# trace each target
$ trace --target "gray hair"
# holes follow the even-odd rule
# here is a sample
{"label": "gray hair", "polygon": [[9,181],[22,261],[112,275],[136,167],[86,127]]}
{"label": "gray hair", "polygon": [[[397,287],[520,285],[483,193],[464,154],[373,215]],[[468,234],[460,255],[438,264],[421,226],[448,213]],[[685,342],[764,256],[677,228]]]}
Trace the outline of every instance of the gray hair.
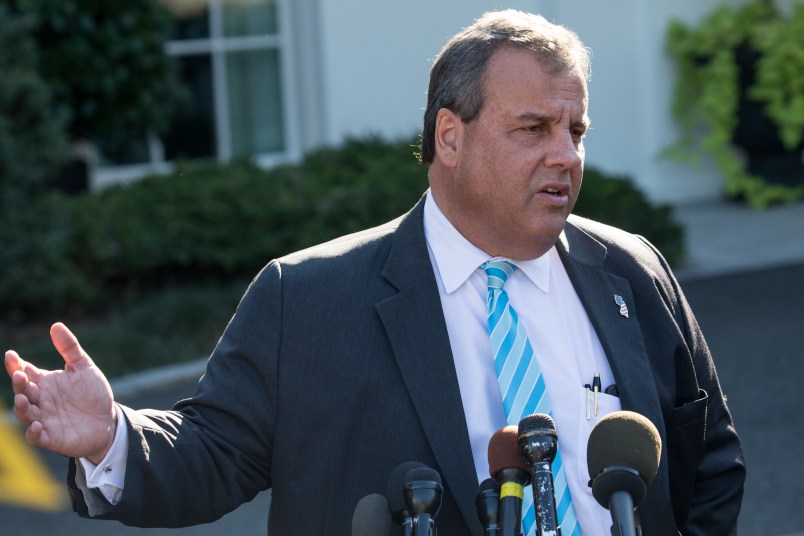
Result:
{"label": "gray hair", "polygon": [[485,14],[474,23],[451,38],[437,56],[431,68],[426,110],[424,115],[419,158],[424,165],[432,164],[435,154],[435,127],[437,112],[444,107],[457,114],[463,122],[470,122],[479,114],[484,101],[484,76],[488,60],[499,47],[511,47],[529,50],[535,53],[542,64],[550,74],[566,73],[577,67],[581,69],[585,79],[589,79],[591,52],[574,32],[562,26],[551,23],[541,16],[514,10],[505,10]]}

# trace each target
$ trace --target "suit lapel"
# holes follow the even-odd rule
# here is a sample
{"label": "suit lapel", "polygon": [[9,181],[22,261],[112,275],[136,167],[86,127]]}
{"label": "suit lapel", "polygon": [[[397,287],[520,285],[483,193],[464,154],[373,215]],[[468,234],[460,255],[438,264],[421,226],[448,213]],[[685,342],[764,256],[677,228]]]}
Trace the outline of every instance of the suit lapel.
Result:
{"label": "suit lapel", "polygon": [[[604,246],[569,223],[558,244],[559,253],[572,283],[602,344],[618,386],[619,394],[624,409],[654,412],[655,422],[661,422],[661,414],[657,404],[653,407],[647,402],[658,400],[653,382],[637,380],[652,377],[634,298],[630,283],[626,279],[602,269],[607,252]],[[628,316],[621,315],[621,306],[616,303],[616,296],[621,297],[628,309]]]}
{"label": "suit lapel", "polygon": [[423,227],[423,200],[400,223],[383,275],[399,292],[375,305],[383,323],[404,381],[444,480],[447,484],[469,526],[477,522],[474,501],[477,488],[476,476],[453,358],[436,282],[427,250]]}
{"label": "suit lapel", "polygon": [[[662,438],[666,438],[663,415],[638,316],[644,312],[638,311],[629,280],[603,269],[607,253],[605,246],[568,222],[557,246],[558,250],[571,281],[599,338],[612,370],[618,389],[622,409],[641,413],[655,424]],[[647,494],[640,507],[640,511],[658,519],[668,512],[666,505],[670,499],[667,469],[667,453],[663,451],[661,466],[652,486],[656,492]],[[623,316],[614,296],[620,296],[628,308],[628,317]],[[674,522],[671,515],[665,522],[672,526]]]}

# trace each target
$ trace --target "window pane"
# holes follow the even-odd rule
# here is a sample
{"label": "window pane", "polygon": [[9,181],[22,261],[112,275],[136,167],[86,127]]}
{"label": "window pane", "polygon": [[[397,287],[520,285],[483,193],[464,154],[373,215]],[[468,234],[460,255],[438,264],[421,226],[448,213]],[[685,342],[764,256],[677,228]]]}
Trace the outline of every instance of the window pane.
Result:
{"label": "window pane", "polygon": [[159,0],[174,17],[174,23],[170,39],[176,40],[185,39],[203,39],[209,37],[209,0]]}
{"label": "window pane", "polygon": [[225,36],[262,35],[277,33],[276,8],[275,0],[223,0],[223,23]]}
{"label": "window pane", "polygon": [[249,156],[257,153],[276,152],[284,149],[281,109],[282,110],[279,69],[279,53],[274,48],[253,51],[227,53],[228,89],[232,151],[234,157]]}
{"label": "window pane", "polygon": [[184,98],[178,107],[169,132],[164,138],[165,154],[166,159],[198,157],[211,157],[215,155],[214,112],[211,66],[211,59],[209,55],[198,55],[194,56],[184,56],[175,58],[179,80],[186,89]]}

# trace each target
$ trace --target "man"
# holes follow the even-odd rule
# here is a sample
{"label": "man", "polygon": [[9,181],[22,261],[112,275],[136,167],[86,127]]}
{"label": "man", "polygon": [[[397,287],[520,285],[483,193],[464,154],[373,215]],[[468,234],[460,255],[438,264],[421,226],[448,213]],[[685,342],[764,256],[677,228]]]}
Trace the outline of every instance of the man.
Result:
{"label": "man", "polygon": [[[642,238],[570,215],[581,187],[587,114],[588,52],[574,34],[535,15],[506,11],[488,14],[450,40],[433,65],[422,137],[422,161],[429,166],[430,191],[409,213],[385,225],[270,262],[253,281],[211,357],[194,398],[179,402],[173,412],[136,411],[115,404],[107,382],[65,326],[56,323],[50,335],[66,363],[65,371],[43,372],[10,350],[4,359],[16,393],[14,408],[30,442],[74,458],[68,480],[78,513],[141,526],[179,526],[213,520],[271,487],[270,534],[347,534],[354,506],[365,495],[384,492],[390,472],[400,463],[414,459],[438,470],[446,491],[437,520],[440,535],[480,534],[474,503],[478,482],[487,476],[486,446],[493,432],[505,424],[510,409],[503,404],[486,323],[487,276],[482,267],[491,259],[511,261],[516,267],[505,287],[532,344],[547,387],[578,527],[574,534],[608,535],[610,518],[588,493],[585,457],[586,439],[597,418],[620,408],[642,413],[656,425],[664,442],[659,470],[639,509],[645,535],[734,534],[744,477],[741,449],[705,343],[689,307],[663,258]],[[601,393],[594,413],[585,407],[586,384],[599,374],[603,387],[615,384],[620,398]]]}

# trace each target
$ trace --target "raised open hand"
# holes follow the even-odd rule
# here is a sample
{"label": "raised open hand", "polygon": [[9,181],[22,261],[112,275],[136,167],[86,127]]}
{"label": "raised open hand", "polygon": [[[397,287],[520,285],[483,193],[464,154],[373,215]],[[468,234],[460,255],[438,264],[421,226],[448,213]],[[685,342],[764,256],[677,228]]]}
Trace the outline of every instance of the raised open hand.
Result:
{"label": "raised open hand", "polygon": [[40,369],[25,361],[13,349],[5,353],[5,367],[11,379],[14,393],[14,412],[18,420],[27,427],[25,435],[29,443],[70,457],[85,457],[96,464],[100,462],[112,444],[116,427],[116,422],[112,391],[106,378],[81,347],[73,333],[62,323],[52,325],[50,334],[54,345],[65,361],[64,370],[49,371]]}

